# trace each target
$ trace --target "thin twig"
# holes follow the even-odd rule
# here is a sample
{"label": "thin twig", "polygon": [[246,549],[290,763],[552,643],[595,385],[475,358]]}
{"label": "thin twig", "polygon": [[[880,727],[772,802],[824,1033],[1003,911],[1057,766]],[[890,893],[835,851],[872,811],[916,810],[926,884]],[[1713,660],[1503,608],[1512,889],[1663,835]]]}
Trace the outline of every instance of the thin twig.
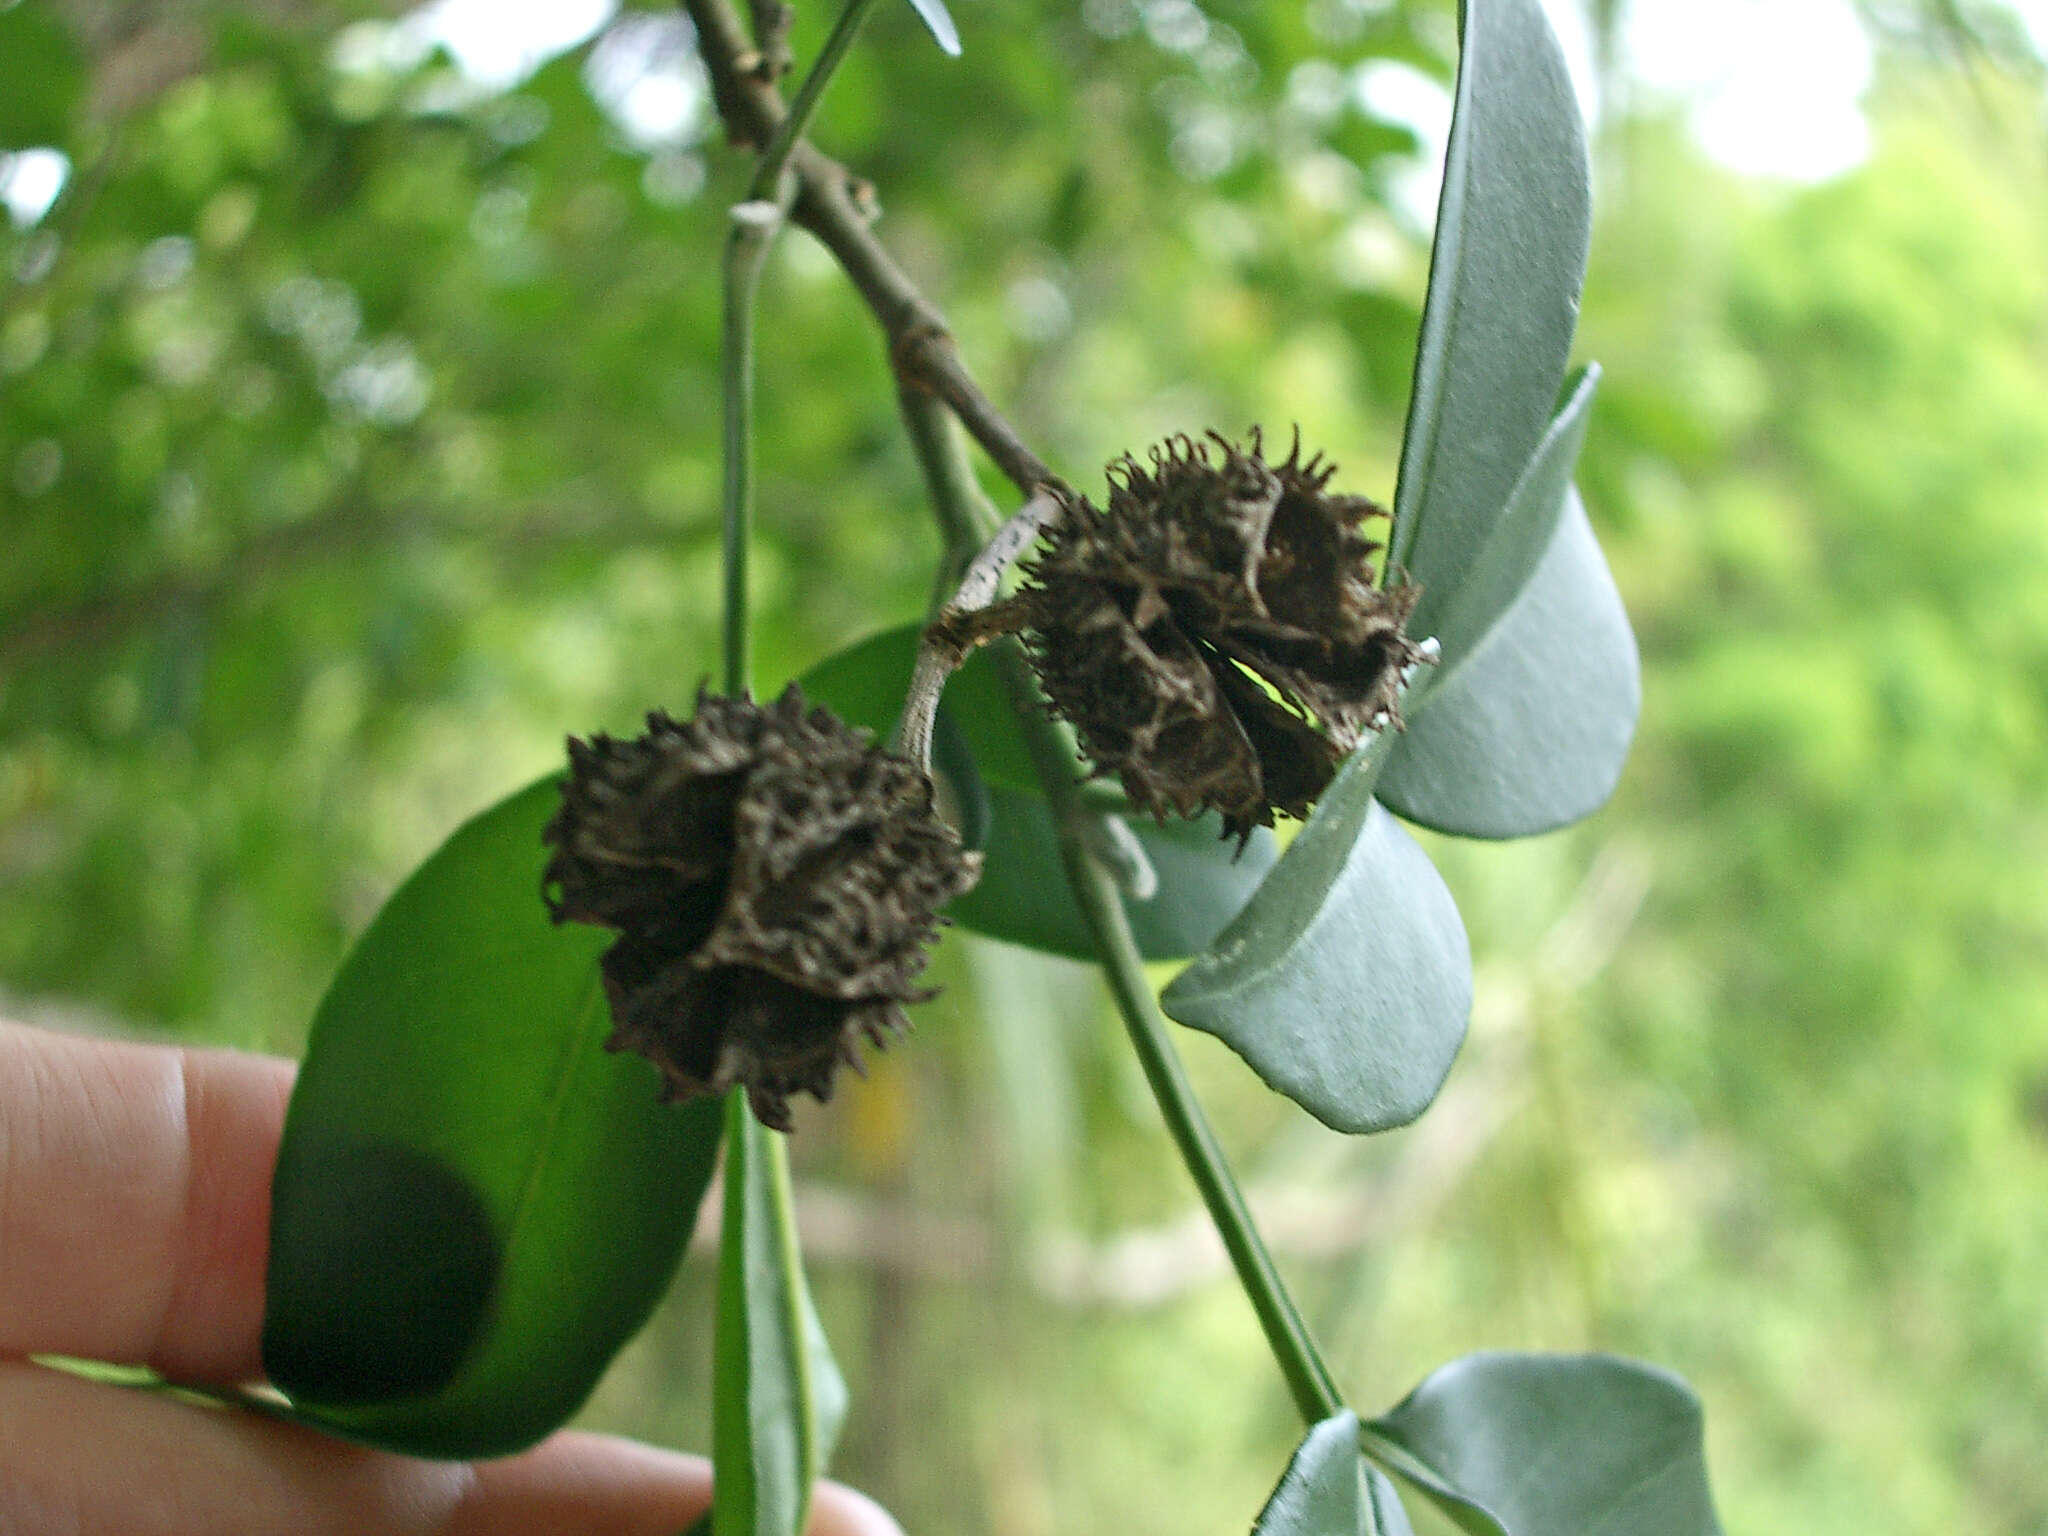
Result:
{"label": "thin twig", "polygon": [[752,399],[754,371],[754,320],[755,300],[765,259],[783,219],[781,208],[772,201],[750,200],[733,206],[724,260],[722,359],[723,418],[721,523],[723,559],[723,638],[724,688],[734,698],[747,691],[750,680],[749,596],[748,575],[751,538],[753,475]]}
{"label": "thin twig", "polygon": [[[907,389],[898,396],[912,445],[926,479],[929,497],[947,539],[944,569],[961,573],[944,591],[958,585],[999,532],[989,531],[995,514],[975,479],[956,428],[932,398]],[[1158,876],[1143,846],[1123,817],[1130,804],[1120,793],[1096,782],[1081,782],[1078,765],[1068,775],[1072,797],[1065,824],[1109,870],[1123,893],[1137,900],[1149,900],[1158,893]],[[947,603],[941,602],[926,633],[926,644],[963,659],[967,650],[1013,627],[1005,621],[962,624],[958,612],[948,624]],[[1078,764],[1069,729],[1046,712],[1034,693],[1023,705],[1054,738],[1067,762]],[[910,699],[921,700],[920,678],[914,676]],[[924,682],[935,706],[937,683]],[[908,702],[904,714],[907,721],[915,712]],[[1023,673],[1026,689],[1031,687],[1028,669]],[[968,629],[965,636],[945,632]]]}
{"label": "thin twig", "polygon": [[1080,830],[1082,809],[1075,793],[1077,766],[1068,747],[1041,712],[1027,708],[1029,677],[1019,656],[998,656],[1041,784],[1054,808],[1062,861],[1133,1046],[1170,1133],[1219,1232],[1300,1413],[1308,1424],[1318,1423],[1343,1407],[1340,1393],[1271,1258],[1169,1036],[1114,879],[1093,854]]}
{"label": "thin twig", "polygon": [[954,593],[924,631],[893,748],[929,772],[936,709],[946,680],[978,645],[1004,631],[1002,626],[974,625],[973,618],[989,609],[1005,571],[1063,511],[1063,503],[1049,491],[1034,496],[990,538],[970,561]]}
{"label": "thin twig", "polygon": [[[1024,442],[962,366],[942,314],[925,298],[871,232],[867,184],[799,138],[790,145],[789,166],[796,176],[792,218],[831,250],[884,329],[894,373],[905,386],[938,398],[953,412],[999,468],[1027,498],[1046,486],[1065,494],[1069,488]],[[681,0],[696,30],[718,110],[735,144],[769,144],[787,114],[776,87],[760,75],[757,53],[727,0]]]}
{"label": "thin twig", "polygon": [[794,8],[780,0],[749,0],[749,8],[759,61],[756,69],[770,82],[779,80],[794,66],[789,39],[795,16]]}

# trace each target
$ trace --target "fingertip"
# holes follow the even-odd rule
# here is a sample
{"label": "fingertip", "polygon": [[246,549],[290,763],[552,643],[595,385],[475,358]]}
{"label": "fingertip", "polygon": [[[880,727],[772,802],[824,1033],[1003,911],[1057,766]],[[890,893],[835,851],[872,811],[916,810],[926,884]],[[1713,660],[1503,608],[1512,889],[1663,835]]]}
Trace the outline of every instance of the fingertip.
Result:
{"label": "fingertip", "polygon": [[817,1485],[805,1536],[905,1536],[901,1526],[888,1511],[864,1493],[837,1482],[822,1482]]}
{"label": "fingertip", "polygon": [[477,1463],[471,1490],[444,1536],[542,1536],[673,1536],[693,1523],[711,1506],[711,1463],[699,1456],[661,1449],[622,1438],[580,1431],[563,1431],[516,1457]]}
{"label": "fingertip", "polygon": [[[496,1536],[531,1530],[561,1536],[587,1529],[610,1536],[671,1536],[693,1524],[712,1504],[712,1464],[702,1456],[658,1448],[636,1441],[583,1431],[562,1431],[528,1452],[502,1461],[480,1463],[470,1499],[449,1529],[449,1536],[490,1531]],[[904,1536],[901,1525],[879,1504],[856,1489],[823,1480],[815,1488],[805,1536]]]}

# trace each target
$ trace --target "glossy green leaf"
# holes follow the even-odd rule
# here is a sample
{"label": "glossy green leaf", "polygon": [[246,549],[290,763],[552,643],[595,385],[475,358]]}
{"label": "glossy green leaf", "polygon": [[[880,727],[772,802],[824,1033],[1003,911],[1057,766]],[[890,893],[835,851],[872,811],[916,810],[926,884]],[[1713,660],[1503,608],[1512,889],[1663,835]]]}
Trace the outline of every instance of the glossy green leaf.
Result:
{"label": "glossy green leaf", "polygon": [[1583,127],[1562,55],[1539,0],[1466,0],[1454,111],[1396,497],[1390,557],[1439,602],[1454,592],[1471,570],[1552,417],[1574,335],[1590,230],[1589,172]]}
{"label": "glossy green leaf", "polygon": [[[1142,955],[1153,960],[1182,958],[1210,946],[1245,905],[1279,855],[1271,834],[1259,828],[1238,859],[1235,841],[1222,839],[1220,819],[1211,816],[1161,825],[1140,818],[1128,822],[1159,880],[1155,894],[1146,900],[1126,896],[1125,907]],[[950,906],[947,914],[971,931],[1054,954],[1092,961],[1097,951],[1066,881],[1050,807],[1042,797],[993,786],[988,790],[991,813],[983,874],[977,886]]]}
{"label": "glossy green leaf", "polygon": [[1507,1536],[1715,1536],[1719,1529],[1706,1476],[1701,1405],[1685,1382],[1657,1368],[1609,1356],[1490,1353],[1467,1357],[1435,1372],[1395,1409],[1368,1425],[1368,1447],[1439,1503],[1469,1529],[1483,1529],[1465,1506],[1467,1500],[1489,1512]]}
{"label": "glossy green leaf", "polygon": [[660,1105],[657,1072],[640,1058],[602,1050],[611,1023],[594,964],[609,938],[597,929],[553,926],[540,899],[541,831],[559,798],[553,780],[537,783],[466,824],[397,891],[344,962],[319,1009],[286,1124],[275,1178],[263,1352],[267,1371],[304,1417],[341,1434],[417,1454],[462,1457],[508,1452],[546,1435],[580,1405],[617,1349],[639,1328],[666,1285],[686,1241],[718,1150],[716,1104]]}
{"label": "glossy green leaf", "polygon": [[943,0],[909,0],[943,51],[957,58],[963,51],[957,28]]}
{"label": "glossy green leaf", "polygon": [[1441,650],[1438,664],[1420,673],[1416,692],[1424,695],[1450,677],[1520,597],[1551,544],[1570,492],[1572,472],[1583,443],[1600,374],[1596,365],[1580,370],[1561,408],[1510,495],[1502,517],[1458,583],[1424,592],[1412,617],[1410,634],[1436,637]]}
{"label": "glossy green leaf", "polygon": [[70,137],[74,116],[86,83],[83,61],[73,37],[53,6],[17,4],[0,10],[0,61],[4,61],[6,84],[0,88],[0,151],[66,144]]}
{"label": "glossy green leaf", "polygon": [[778,1135],[755,1120],[741,1093],[728,1096],[725,1189],[714,1378],[715,1529],[753,1536],[799,1536],[814,1480],[822,1471],[844,1413],[847,1395],[807,1292],[791,1215],[786,1154]]}
{"label": "glossy green leaf", "polygon": [[1246,906],[1215,943],[1168,985],[1160,1002],[1171,1018],[1224,1039],[1263,1081],[1335,1129],[1357,1133],[1385,1130],[1412,1121],[1433,1100],[1463,1039],[1471,1001],[1470,951],[1456,906],[1429,858],[1372,798],[1392,732],[1381,732],[1347,762],[1302,829]]}
{"label": "glossy green leaf", "polygon": [[[950,906],[947,914],[970,930],[1051,953],[1091,960],[1095,952],[1084,921],[1067,887],[1051,811],[1042,795],[1003,683],[988,649],[972,657],[945,685],[933,764],[961,807],[964,835],[980,832],[985,859],[981,883]],[[1179,959],[1207,947],[1244,905],[1278,855],[1271,833],[1259,828],[1240,857],[1221,837],[1218,819],[1156,823],[1140,818],[1128,822],[1159,878],[1156,896],[1125,903],[1142,952],[1149,959]],[[807,670],[799,680],[807,697],[831,708],[849,723],[883,734],[893,730],[914,660],[920,627],[908,626],[871,637]]]}
{"label": "glossy green leaf", "polygon": [[1617,782],[1631,742],[1640,705],[1640,670],[1634,638],[1614,582],[1576,493],[1570,492],[1549,547],[1520,597],[1468,657],[1433,688],[1396,744],[1378,791],[1385,803],[1412,822],[1471,838],[1510,838],[1544,832],[1587,816],[1606,801]]}

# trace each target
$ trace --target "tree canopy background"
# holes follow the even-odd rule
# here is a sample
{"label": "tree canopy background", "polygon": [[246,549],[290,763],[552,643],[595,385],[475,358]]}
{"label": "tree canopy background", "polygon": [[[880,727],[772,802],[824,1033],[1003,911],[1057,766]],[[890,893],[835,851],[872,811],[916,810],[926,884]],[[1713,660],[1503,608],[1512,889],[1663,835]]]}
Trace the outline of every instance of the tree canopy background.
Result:
{"label": "tree canopy background", "polygon": [[[1573,832],[1500,849],[1433,843],[1471,927],[1480,980],[1473,1037],[1437,1112],[1408,1132],[1349,1142],[1264,1094],[1214,1041],[1183,1044],[1358,1397],[1388,1401],[1436,1360],[1484,1346],[1615,1349],[1671,1364],[1703,1393],[1717,1494],[1732,1530],[2033,1532],[2048,1525],[2048,1327],[2048,515],[2048,205],[2041,78],[1992,11],[1934,29],[1874,6],[1884,29],[1869,162],[1816,187],[1746,181],[1705,158],[1674,111],[1610,90],[1580,352],[1608,369],[1581,476],[1645,652],[1645,721],[1616,803]],[[717,250],[738,167],[717,146],[682,22],[636,9],[510,84],[479,83],[405,19],[332,5],[22,5],[0,11],[0,150],[61,149],[71,171],[53,206],[0,232],[0,977],[12,1013],[292,1052],[341,948],[398,878],[461,817],[553,764],[563,738],[685,703],[717,663]],[[1175,431],[1299,428],[1358,491],[1390,492],[1428,249],[1413,187],[1428,146],[1360,80],[1448,81],[1456,42],[1448,3],[962,2],[965,60],[940,56],[905,6],[884,7],[827,104],[816,137],[877,182],[884,235],[947,310],[983,380],[1070,479]],[[920,1526],[1012,1536],[1246,1526],[1292,1439],[1286,1401],[1085,972],[956,939],[916,1034],[796,1137],[801,1215],[855,1405],[838,1468]],[[825,257],[798,237],[782,243],[762,298],[757,670],[766,683],[923,608],[937,546],[868,321]],[[709,1266],[692,1262],[671,1303],[599,1391],[590,1422],[704,1442]]]}

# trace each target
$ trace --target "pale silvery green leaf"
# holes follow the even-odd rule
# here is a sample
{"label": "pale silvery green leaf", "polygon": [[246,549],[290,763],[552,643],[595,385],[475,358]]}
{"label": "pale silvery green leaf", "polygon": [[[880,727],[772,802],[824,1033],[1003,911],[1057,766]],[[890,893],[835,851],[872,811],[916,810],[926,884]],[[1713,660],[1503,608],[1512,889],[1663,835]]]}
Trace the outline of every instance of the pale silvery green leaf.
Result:
{"label": "pale silvery green leaf", "polygon": [[1472,997],[1469,949],[1455,904],[1429,858],[1372,797],[1394,731],[1382,730],[1349,759],[1304,826],[1239,916],[1165,990],[1160,1003],[1171,1018],[1224,1039],[1265,1082],[1335,1129],[1357,1133],[1385,1130],[1412,1121],[1433,1100],[1462,1042]]}
{"label": "pale silvery green leaf", "polygon": [[958,57],[962,52],[961,40],[956,26],[943,0],[909,0],[943,51],[951,56]]}
{"label": "pale silvery green leaf", "polygon": [[1391,564],[1422,585],[1426,602],[1442,601],[1466,580],[1551,419],[1573,339],[1590,236],[1590,180],[1583,129],[1565,63],[1539,0],[1466,0],[1455,104],[1390,537]]}
{"label": "pale silvery green leaf", "polygon": [[1564,511],[1541,561],[1519,597],[1463,662],[1437,683],[1397,743],[1378,787],[1382,800],[1404,817],[1434,829],[1470,837],[1513,838],[1548,831],[1586,816],[1606,801],[1618,781],[1640,708],[1640,669],[1634,638],[1614,582],[1576,493],[1568,491]]}
{"label": "pale silvery green leaf", "polygon": [[[1469,1529],[1482,1530],[1495,1523],[1508,1536],[1719,1536],[1706,1474],[1701,1404],[1683,1380],[1654,1367],[1610,1356],[1485,1353],[1467,1357],[1437,1370],[1392,1411],[1366,1425],[1370,1449]],[[1474,1520],[1473,1504],[1492,1517],[1491,1521]]]}
{"label": "pale silvery green leaf", "polygon": [[1596,365],[1581,370],[1558,413],[1514,487],[1502,515],[1471,564],[1455,584],[1423,592],[1408,624],[1410,634],[1435,638],[1440,648],[1438,664],[1419,675],[1415,692],[1424,698],[1451,676],[1509,610],[1527,586],[1552,540],[1570,492],[1572,473],[1585,436],[1600,375]]}

